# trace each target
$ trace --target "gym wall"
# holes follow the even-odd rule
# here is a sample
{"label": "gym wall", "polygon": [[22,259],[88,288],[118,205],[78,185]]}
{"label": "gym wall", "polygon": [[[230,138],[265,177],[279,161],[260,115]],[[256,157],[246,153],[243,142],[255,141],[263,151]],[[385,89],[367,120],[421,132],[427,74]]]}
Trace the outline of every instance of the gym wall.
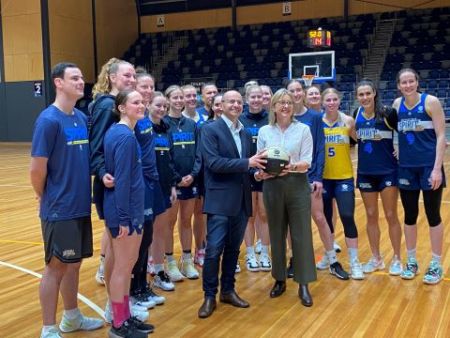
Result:
{"label": "gym wall", "polygon": [[[4,82],[0,84],[0,141],[31,141],[34,122],[39,113],[45,108],[45,92],[36,95],[36,85],[43,84],[44,74],[41,15],[41,0],[0,0],[3,46],[4,69],[0,69],[4,74]],[[50,46],[50,62],[52,66],[61,61],[71,61],[79,65],[87,83],[94,83],[96,78],[95,68],[92,0],[47,0],[48,6]],[[114,56],[120,57],[138,37],[138,24],[135,0],[96,0],[97,60],[98,70],[105,61]]]}
{"label": "gym wall", "polygon": [[[300,20],[312,18],[344,16],[344,0],[304,0],[291,2],[292,15],[283,16],[282,11],[282,3],[278,3],[263,5],[237,7],[237,24],[241,25]],[[165,14],[165,23],[164,27],[157,27],[157,21],[158,15],[145,16],[141,17],[142,27],[142,32],[156,32],[208,28],[230,26],[232,21],[231,14],[231,8],[225,8],[223,9],[208,10],[177,13]],[[416,0],[397,0],[394,5],[392,0],[349,0],[349,15],[354,15],[380,12],[397,11],[409,8],[429,8],[450,6],[450,0],[436,0],[432,1]]]}

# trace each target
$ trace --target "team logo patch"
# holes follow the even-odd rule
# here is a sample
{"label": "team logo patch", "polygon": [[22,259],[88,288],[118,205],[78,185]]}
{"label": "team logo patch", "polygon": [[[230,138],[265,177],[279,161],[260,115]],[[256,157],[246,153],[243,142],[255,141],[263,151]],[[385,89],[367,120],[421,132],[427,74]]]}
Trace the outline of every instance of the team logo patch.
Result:
{"label": "team logo patch", "polygon": [[388,187],[392,186],[392,182],[390,181],[385,181],[385,185]]}
{"label": "team logo patch", "polygon": [[343,192],[344,191],[349,191],[349,186],[346,184],[342,184],[341,188]]}
{"label": "team logo patch", "polygon": [[401,178],[400,180],[399,178],[399,183],[403,185],[409,186],[410,184],[410,183],[408,179],[405,179]]}
{"label": "team logo patch", "polygon": [[418,109],[418,113],[423,113],[424,111],[424,107],[423,106],[419,106]]}
{"label": "team logo patch", "polygon": [[373,186],[369,183],[360,183],[359,186],[360,188],[365,189],[371,189],[372,187]]}
{"label": "team logo patch", "polygon": [[63,253],[63,257],[71,257],[75,256],[75,250],[73,249],[66,249],[68,250],[64,250]]}

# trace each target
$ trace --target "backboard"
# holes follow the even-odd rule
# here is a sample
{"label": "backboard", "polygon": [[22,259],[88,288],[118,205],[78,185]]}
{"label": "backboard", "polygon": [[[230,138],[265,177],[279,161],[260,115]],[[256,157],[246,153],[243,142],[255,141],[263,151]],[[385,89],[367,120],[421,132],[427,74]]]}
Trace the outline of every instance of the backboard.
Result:
{"label": "backboard", "polygon": [[319,52],[297,53],[289,53],[289,79],[301,78],[303,74],[315,75],[314,83],[321,83],[327,81],[335,81],[336,77],[335,64],[335,51],[323,51]]}

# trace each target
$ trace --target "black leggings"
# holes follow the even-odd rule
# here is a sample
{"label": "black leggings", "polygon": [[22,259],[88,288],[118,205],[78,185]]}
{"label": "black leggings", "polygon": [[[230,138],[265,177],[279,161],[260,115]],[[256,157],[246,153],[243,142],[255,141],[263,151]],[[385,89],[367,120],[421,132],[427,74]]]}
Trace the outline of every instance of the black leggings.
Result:
{"label": "black leggings", "polygon": [[134,295],[138,294],[146,288],[147,284],[147,272],[148,250],[152,242],[153,230],[153,221],[144,221],[144,229],[140,246],[139,251],[139,255],[137,260],[133,268],[132,272],[133,276],[131,280],[130,289],[130,295]]}
{"label": "black leggings", "polygon": [[[424,201],[424,205],[428,222],[430,227],[434,227],[442,223],[440,212],[441,203],[443,190],[442,184],[437,190],[430,190],[422,191]],[[405,215],[404,221],[406,225],[416,225],[419,212],[419,200],[420,190],[408,190],[400,189],[400,194],[403,207]]]}
{"label": "black leggings", "polygon": [[[358,238],[358,233],[354,218],[355,202],[355,198],[354,191],[350,191],[348,192],[341,192],[335,195],[334,197],[336,200],[339,212],[339,215],[343,224],[345,237],[348,238]],[[327,197],[323,197],[324,209],[324,214],[325,216],[331,231],[331,233],[334,233],[334,229],[332,220],[333,218],[333,198]]]}

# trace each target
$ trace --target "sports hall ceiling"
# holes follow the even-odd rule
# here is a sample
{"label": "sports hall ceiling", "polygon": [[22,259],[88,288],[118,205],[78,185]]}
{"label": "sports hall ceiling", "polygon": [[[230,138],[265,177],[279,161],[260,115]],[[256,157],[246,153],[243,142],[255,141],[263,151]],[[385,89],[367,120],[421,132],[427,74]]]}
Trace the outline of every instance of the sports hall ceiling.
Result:
{"label": "sports hall ceiling", "polygon": [[[146,15],[163,14],[167,13],[188,11],[209,9],[231,7],[233,0],[136,0],[140,10],[140,15],[144,16]],[[285,0],[234,0],[237,6],[242,6],[270,3],[281,2]],[[292,0],[295,1],[304,1],[302,0]]]}

